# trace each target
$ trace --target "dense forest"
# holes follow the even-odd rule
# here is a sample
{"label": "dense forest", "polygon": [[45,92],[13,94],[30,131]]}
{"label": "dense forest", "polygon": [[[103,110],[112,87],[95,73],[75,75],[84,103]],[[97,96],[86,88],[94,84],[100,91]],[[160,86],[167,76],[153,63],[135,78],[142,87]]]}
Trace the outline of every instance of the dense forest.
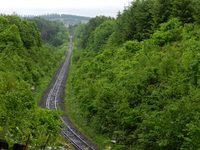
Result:
{"label": "dense forest", "polygon": [[200,148],[200,65],[200,1],[196,0],[136,0],[131,3],[130,7],[126,8],[123,12],[119,12],[116,19],[100,16],[93,18],[86,24],[81,24],[74,27],[74,50],[71,65],[69,80],[67,85],[66,106],[73,122],[103,149],[136,150],[196,150]]}
{"label": "dense forest", "polygon": [[57,47],[65,43],[66,43],[67,38],[69,33],[65,32],[66,28],[63,24],[63,23],[56,21],[49,21],[44,19],[40,17],[35,17],[32,19],[27,19],[30,21],[35,22],[41,34],[42,38],[42,40],[46,43],[51,44],[56,47]]}
{"label": "dense forest", "polygon": [[[60,117],[62,113],[37,107],[39,102],[51,79],[65,56],[67,50],[68,36],[68,30],[63,26],[65,25],[51,23],[44,20],[39,21],[38,18],[30,20],[21,20],[18,16],[14,15],[10,16],[2,15],[0,17],[0,139],[5,140],[9,143],[10,147],[15,143],[21,144],[25,145],[29,135],[31,139],[29,145],[29,149],[43,149],[48,146],[53,147],[57,146],[63,140],[59,132],[61,126]],[[39,22],[45,23],[45,28],[48,33],[44,32],[39,32]],[[50,39],[42,39],[42,37],[47,37]],[[56,42],[57,40],[61,41],[58,45]],[[57,36],[52,37],[52,33]],[[51,29],[54,28],[54,31]]]}

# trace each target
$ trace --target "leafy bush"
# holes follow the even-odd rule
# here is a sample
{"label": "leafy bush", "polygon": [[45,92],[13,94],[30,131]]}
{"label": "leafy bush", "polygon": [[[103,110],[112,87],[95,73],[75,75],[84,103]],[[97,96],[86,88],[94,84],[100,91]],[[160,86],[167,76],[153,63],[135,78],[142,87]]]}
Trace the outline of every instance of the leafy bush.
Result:
{"label": "leafy bush", "polygon": [[[0,115],[0,135],[1,139],[6,139],[11,146],[15,143],[25,144],[26,141],[29,135],[31,135],[30,149],[38,149],[43,148],[46,146],[50,146],[59,145],[58,140],[62,137],[59,134],[60,127],[62,127],[60,120],[61,112],[57,112],[38,108],[38,103],[41,97],[40,93],[44,91],[46,87],[41,88],[43,85],[45,80],[49,79],[54,75],[55,71],[60,64],[67,49],[67,44],[63,45],[64,48],[57,49],[52,46],[47,46],[43,43],[39,32],[34,23],[23,20],[16,16],[0,16],[0,40]],[[64,33],[67,33],[66,28]]]}
{"label": "leafy bush", "polygon": [[84,119],[83,123],[93,129],[93,136],[101,134],[106,140],[114,140],[117,142],[111,147],[114,149],[148,149],[153,150],[164,149],[199,149],[199,143],[197,139],[200,137],[198,120],[199,118],[199,77],[199,46],[199,26],[191,24],[182,24],[178,19],[174,18],[160,25],[159,29],[155,31],[151,38],[140,42],[136,41],[127,41],[120,47],[104,47],[101,52],[93,52],[89,49],[83,50],[76,49],[73,58],[68,85],[68,92],[67,103],[67,107],[75,107],[74,114]]}

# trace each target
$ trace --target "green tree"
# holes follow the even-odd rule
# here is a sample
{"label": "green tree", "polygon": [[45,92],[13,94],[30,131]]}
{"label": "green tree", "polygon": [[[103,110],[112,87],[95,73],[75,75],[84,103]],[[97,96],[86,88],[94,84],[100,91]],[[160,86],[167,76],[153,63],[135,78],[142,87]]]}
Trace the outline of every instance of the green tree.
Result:
{"label": "green tree", "polygon": [[96,28],[97,27],[102,23],[108,19],[111,19],[104,16],[97,16],[97,17],[90,19],[90,20],[86,25],[84,31],[83,29],[81,45],[82,48],[86,48],[89,38],[90,37],[92,33]]}
{"label": "green tree", "polygon": [[194,6],[195,8],[193,1],[194,0],[175,0],[173,1],[172,2],[172,16],[175,17],[179,18],[180,21],[184,23],[190,23],[194,22]]}
{"label": "green tree", "polygon": [[154,30],[158,28],[159,26],[159,24],[166,22],[167,22],[171,15],[172,11],[172,0],[155,0],[153,3],[153,7],[152,11],[153,21],[152,27]]}
{"label": "green tree", "polygon": [[[0,137],[7,140],[10,146],[17,142],[18,143],[25,144],[28,136],[32,135],[31,143],[32,149],[38,149],[42,148],[41,141],[51,146],[55,146],[58,142],[59,137],[58,132],[62,126],[60,120],[61,113],[48,110],[41,111],[37,106],[41,95],[44,90],[48,78],[52,77],[56,69],[63,59],[63,55],[66,53],[67,45],[63,45],[59,49],[52,46],[47,46],[42,42],[41,35],[34,23],[26,20],[22,20],[15,15],[10,16],[0,15],[0,104],[1,102],[0,111]],[[68,33],[67,28],[60,28],[60,32]],[[51,119],[51,124],[47,122]],[[43,131],[39,133],[40,130],[43,129]],[[65,43],[68,42],[66,39]]]}
{"label": "green tree", "polygon": [[105,46],[110,35],[113,33],[114,29],[114,21],[112,20],[108,20],[104,22],[95,29],[92,33],[90,37],[87,45],[89,45],[86,47],[92,51],[98,52],[102,50]]}

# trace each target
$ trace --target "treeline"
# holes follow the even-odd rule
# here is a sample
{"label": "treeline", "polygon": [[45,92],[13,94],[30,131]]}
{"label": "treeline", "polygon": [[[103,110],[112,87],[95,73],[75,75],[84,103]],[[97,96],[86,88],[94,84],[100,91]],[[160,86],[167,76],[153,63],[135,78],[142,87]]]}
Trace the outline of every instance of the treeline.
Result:
{"label": "treeline", "polygon": [[[71,25],[75,25],[81,23],[86,23],[92,18],[84,16],[79,16],[66,14],[62,14],[52,13],[53,14],[39,15],[41,16],[37,16],[46,20],[53,21],[61,22],[68,26]],[[33,18],[36,16],[24,16],[27,18]]]}
{"label": "treeline", "polygon": [[[59,129],[62,125],[59,120],[61,113],[40,108],[38,108],[38,104],[41,97],[52,77],[63,59],[62,57],[65,55],[67,48],[66,44],[59,47],[59,49],[52,46],[46,46],[41,37],[41,35],[35,23],[26,20],[22,20],[17,16],[14,15],[10,16],[1,15],[0,18],[0,139],[6,140],[11,147],[14,143],[25,144],[30,134],[31,139],[29,145],[31,149],[42,149],[48,146],[54,146],[58,144],[59,133]],[[62,28],[62,36],[68,36],[68,31]]]}
{"label": "treeline", "polygon": [[[182,24],[187,23],[194,23],[194,22],[199,24],[200,17],[199,16],[200,5],[198,0],[142,0],[137,0],[133,2],[132,1],[132,5],[121,13],[119,12],[115,21],[112,27],[115,29],[111,36],[111,39],[115,44],[120,45],[129,40],[136,40],[141,41],[150,38],[153,33],[159,28],[161,23],[167,22],[170,18],[176,18],[180,20]],[[83,47],[81,48],[86,48],[85,41],[98,24],[100,19],[98,17],[95,19],[93,18],[88,25],[86,25],[84,32],[82,35],[83,37],[82,43]],[[103,17],[102,20],[103,22]]]}
{"label": "treeline", "polygon": [[125,150],[130,149],[167,150],[190,149],[192,150],[200,148],[200,110],[199,104],[200,100],[199,90],[200,86],[200,33],[199,16],[200,8],[199,1],[195,0],[135,0],[131,6],[118,15],[116,19],[109,18],[101,16],[93,18],[85,25],[80,25],[75,28],[74,33],[75,45],[67,90],[66,106],[71,114],[73,120],[82,130],[87,129],[88,135],[92,138],[103,148],[107,148]]}
{"label": "treeline", "polygon": [[84,16],[80,16],[65,14],[55,14],[57,13],[53,14],[41,15],[41,17],[46,19],[47,20],[53,20],[51,21],[56,20],[57,20],[61,19],[59,20],[65,19],[65,21],[69,21],[70,23],[70,20],[72,24],[74,22],[72,21],[77,21],[77,24],[83,22],[81,23],[87,22],[92,18]]}
{"label": "treeline", "polygon": [[68,38],[68,33],[65,32],[66,28],[63,23],[56,21],[49,21],[39,17],[34,17],[33,19],[29,19],[27,20],[32,21],[36,23],[37,27],[39,30],[41,34],[42,38],[44,42],[57,47],[58,46],[59,46],[66,42]]}

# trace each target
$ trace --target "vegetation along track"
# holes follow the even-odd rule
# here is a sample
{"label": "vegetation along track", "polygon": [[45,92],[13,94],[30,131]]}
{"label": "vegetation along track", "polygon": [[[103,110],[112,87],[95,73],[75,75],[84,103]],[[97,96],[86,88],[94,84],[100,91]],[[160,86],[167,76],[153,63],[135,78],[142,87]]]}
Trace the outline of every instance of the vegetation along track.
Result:
{"label": "vegetation along track", "polygon": [[[56,109],[60,108],[64,111],[65,111],[64,102],[64,94],[66,81],[69,68],[70,58],[72,51],[72,36],[70,36],[69,48],[67,56],[54,78],[51,84],[44,95],[43,99],[41,101],[40,106],[45,107],[49,109],[53,109],[58,110]],[[61,118],[61,121],[65,124],[65,128],[63,130],[62,128],[62,133],[66,138],[70,140],[70,143],[75,149],[80,150],[98,150],[98,148],[92,143],[82,134],[74,127],[68,117],[69,116],[65,116]]]}

